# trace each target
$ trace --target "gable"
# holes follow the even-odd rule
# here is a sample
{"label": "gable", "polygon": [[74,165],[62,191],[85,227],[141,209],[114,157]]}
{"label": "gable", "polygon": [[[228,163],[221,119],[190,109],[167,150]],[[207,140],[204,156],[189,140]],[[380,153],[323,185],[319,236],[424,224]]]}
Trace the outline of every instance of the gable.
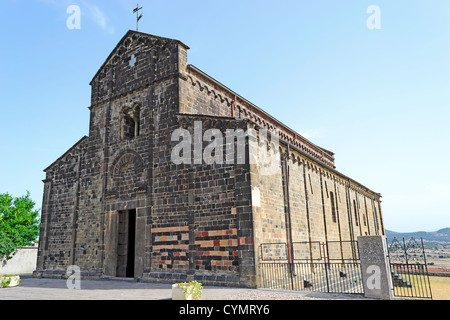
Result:
{"label": "gable", "polygon": [[91,105],[96,105],[108,100],[147,86],[157,79],[163,78],[173,74],[178,73],[180,46],[182,50],[190,49],[185,45],[177,40],[170,39],[133,31],[129,31],[122,39],[114,49],[91,81]]}
{"label": "gable", "polygon": [[82,153],[83,153],[88,137],[84,136],[61,156],[45,169],[44,168],[44,172],[46,172],[53,168],[54,168],[58,165],[60,165],[66,163],[72,159],[72,158],[77,156]]}
{"label": "gable", "polygon": [[97,72],[94,76],[90,83],[91,86],[95,80],[103,73],[108,66],[112,64],[116,64],[119,58],[126,52],[131,48],[136,46],[143,45],[149,47],[162,47],[166,46],[168,42],[178,44],[188,50],[190,48],[179,40],[178,40],[157,36],[140,32],[129,30],[125,35],[119,42],[110,54]]}

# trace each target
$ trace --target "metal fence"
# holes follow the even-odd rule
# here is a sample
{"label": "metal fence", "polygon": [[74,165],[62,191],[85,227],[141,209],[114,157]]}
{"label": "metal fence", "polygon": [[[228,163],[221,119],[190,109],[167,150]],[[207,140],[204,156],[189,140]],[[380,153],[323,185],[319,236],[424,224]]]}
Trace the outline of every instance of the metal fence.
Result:
{"label": "metal fence", "polygon": [[[284,290],[311,291],[330,293],[351,293],[364,294],[364,290],[357,241],[331,241],[317,242],[298,242],[290,244],[282,243],[264,243],[259,246],[259,264],[260,286],[263,288]],[[390,264],[394,296],[408,298],[432,299],[432,293],[428,273],[424,248],[422,239],[418,241],[412,239],[407,242],[394,239],[388,248],[388,256]]]}
{"label": "metal fence", "polygon": [[356,293],[360,294],[364,293],[362,281],[361,269],[356,241],[336,241],[320,242],[296,242],[289,245],[285,243],[280,243],[262,244],[260,247],[260,259],[259,264],[261,279],[261,285],[263,288],[287,290],[323,292],[330,293]]}
{"label": "metal fence", "polygon": [[426,260],[426,256],[423,244],[423,240],[418,241],[413,238],[411,238],[407,243],[404,238],[400,241],[394,238],[388,249],[392,278],[394,296],[409,298],[413,298],[432,299],[432,294],[429,279]]}

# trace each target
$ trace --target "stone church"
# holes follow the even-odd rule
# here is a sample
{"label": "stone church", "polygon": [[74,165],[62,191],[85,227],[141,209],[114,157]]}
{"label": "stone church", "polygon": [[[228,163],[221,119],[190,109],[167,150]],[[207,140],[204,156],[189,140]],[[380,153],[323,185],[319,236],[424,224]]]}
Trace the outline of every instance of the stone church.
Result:
{"label": "stone church", "polygon": [[[65,278],[67,267],[75,265],[80,268],[82,277],[92,279],[123,277],[144,281],[171,283],[194,280],[210,285],[258,287],[260,250],[262,243],[294,243],[356,240],[358,235],[384,235],[380,195],[336,170],[333,152],[316,145],[187,61],[188,46],[180,41],[129,30],[120,41],[90,82],[92,88],[89,132],[45,170],[44,189],[38,257],[35,277]],[[212,129],[226,136],[227,129],[244,131],[244,153],[240,161],[208,162],[204,161],[180,162],[173,161],[173,150],[181,141],[173,134],[178,130],[189,133],[204,147],[211,142],[202,135]],[[269,174],[257,160],[251,162],[253,146],[275,156]],[[238,145],[238,138],[226,144],[226,151]],[[236,152],[230,160],[236,160],[240,155]],[[263,139],[263,133],[268,133],[271,138]]]}

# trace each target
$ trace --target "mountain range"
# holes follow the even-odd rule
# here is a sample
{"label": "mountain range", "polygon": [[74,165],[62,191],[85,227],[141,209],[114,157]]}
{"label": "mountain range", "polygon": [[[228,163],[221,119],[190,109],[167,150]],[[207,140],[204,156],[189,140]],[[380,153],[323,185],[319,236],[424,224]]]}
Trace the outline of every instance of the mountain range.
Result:
{"label": "mountain range", "polygon": [[406,241],[412,238],[418,240],[422,238],[424,241],[435,242],[450,242],[450,228],[444,228],[437,231],[431,232],[420,231],[403,233],[386,230],[386,235],[388,243],[391,243],[394,237],[401,241],[404,237]]}

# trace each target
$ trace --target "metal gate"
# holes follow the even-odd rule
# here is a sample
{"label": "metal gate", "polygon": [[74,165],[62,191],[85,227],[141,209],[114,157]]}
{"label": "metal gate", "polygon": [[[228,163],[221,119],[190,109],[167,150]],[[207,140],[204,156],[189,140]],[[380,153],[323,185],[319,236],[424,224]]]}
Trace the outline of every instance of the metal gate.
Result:
{"label": "metal gate", "polygon": [[281,243],[267,243],[259,245],[259,253],[260,283],[262,288],[283,290],[310,291],[330,293],[355,293],[360,294],[364,293],[358,250],[356,241],[334,241],[318,242],[296,242],[291,244]]}
{"label": "metal gate", "polygon": [[426,260],[426,256],[422,239],[418,241],[413,238],[411,238],[407,243],[404,238],[400,241],[394,238],[388,248],[388,256],[389,256],[393,287],[394,296],[398,297],[432,299],[432,294],[429,279]]}

